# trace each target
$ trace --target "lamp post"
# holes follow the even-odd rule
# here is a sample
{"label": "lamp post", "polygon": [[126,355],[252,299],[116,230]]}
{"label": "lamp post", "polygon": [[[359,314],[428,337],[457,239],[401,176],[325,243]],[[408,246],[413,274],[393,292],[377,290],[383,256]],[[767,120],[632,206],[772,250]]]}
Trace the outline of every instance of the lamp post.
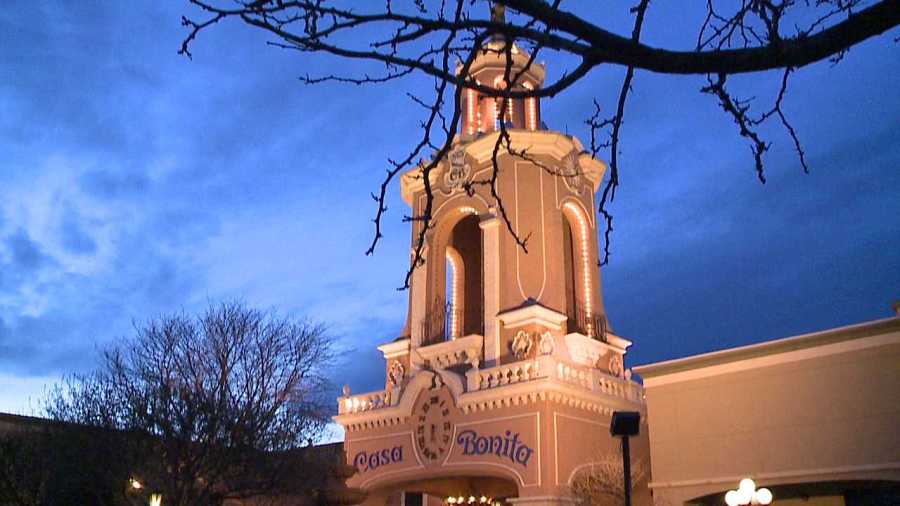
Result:
{"label": "lamp post", "polygon": [[772,492],[767,488],[761,488],[757,489],[754,481],[749,478],[745,478],[740,481],[738,490],[729,490],[725,495],[725,501],[728,506],[761,505],[768,505],[772,502],[773,498]]}
{"label": "lamp post", "polygon": [[638,435],[640,422],[640,413],[633,411],[614,411],[612,417],[610,427],[610,432],[612,436],[622,438],[624,492],[625,506],[631,506],[631,482],[630,459],[630,452],[629,437]]}

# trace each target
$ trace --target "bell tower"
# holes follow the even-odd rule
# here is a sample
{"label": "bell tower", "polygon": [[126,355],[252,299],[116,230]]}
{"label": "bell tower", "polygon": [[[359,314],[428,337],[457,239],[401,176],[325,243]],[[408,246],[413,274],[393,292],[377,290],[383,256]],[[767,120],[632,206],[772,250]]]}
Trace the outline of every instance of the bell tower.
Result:
{"label": "bell tower", "polygon": [[[431,174],[434,197],[431,228],[426,232],[425,263],[414,271],[407,331],[413,349],[472,335],[484,335],[483,366],[495,366],[511,360],[510,344],[521,321],[529,321],[561,335],[576,333],[605,342],[608,330],[600,278],[594,196],[607,167],[587,154],[577,139],[545,128],[540,119],[541,101],[536,97],[501,99],[466,88],[462,101],[461,127],[449,156]],[[470,74],[479,84],[500,89],[507,88],[503,41],[491,41],[470,67]],[[513,87],[518,91],[539,89],[544,82],[544,66],[529,61],[529,56],[513,44],[510,76],[518,76]],[[513,231],[526,241],[526,248],[520,247],[502,219],[489,185],[477,182],[490,180],[500,121],[510,134],[511,150],[501,147],[498,153],[496,187]],[[416,216],[423,212],[426,198],[421,170],[415,169],[402,178],[402,196]],[[420,222],[412,228],[413,245],[421,232]]]}
{"label": "bell tower", "polygon": [[[400,337],[379,347],[385,358],[385,389],[356,395],[345,388],[335,420],[346,428],[345,452],[356,473],[347,483],[368,492],[367,505],[400,506],[399,493],[419,492],[442,504],[472,506],[483,498],[539,506],[569,501],[572,483],[594,463],[620,451],[607,430],[613,410],[644,412],[642,388],[622,365],[629,341],[613,333],[606,316],[599,269],[595,195],[607,166],[589,155],[576,138],[547,128],[541,120],[541,100],[536,97],[502,99],[469,88],[462,91],[460,128],[449,152],[428,175],[433,198],[430,224],[424,235],[423,263],[413,270],[407,320]],[[469,76],[484,87],[520,91],[541,89],[546,70],[519,47],[497,39],[488,42],[469,67]],[[402,197],[416,215],[423,214],[427,200],[422,166],[405,173],[401,180]],[[648,455],[645,424],[642,437],[632,440],[634,456]],[[411,249],[422,232],[422,223],[412,222]],[[501,124],[509,135],[509,146],[497,148]],[[496,199],[487,183],[496,174]],[[522,249],[509,229],[527,242]],[[500,7],[491,16],[503,16]]]}

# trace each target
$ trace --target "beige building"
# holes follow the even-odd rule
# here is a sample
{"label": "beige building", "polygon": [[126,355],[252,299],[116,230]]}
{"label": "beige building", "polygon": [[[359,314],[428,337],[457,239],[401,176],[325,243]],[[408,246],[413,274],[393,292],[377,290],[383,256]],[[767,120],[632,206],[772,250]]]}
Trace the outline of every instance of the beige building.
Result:
{"label": "beige building", "polygon": [[[541,128],[538,98],[499,100],[467,89],[463,95],[461,131],[448,155],[427,178],[435,199],[429,204],[423,171],[417,167],[402,177],[402,195],[415,216],[430,211],[434,223],[425,233],[424,263],[413,271],[406,327],[398,338],[379,347],[385,359],[385,389],[359,394],[344,391],[335,420],[346,429],[344,448],[348,461],[357,471],[347,484],[365,491],[370,505],[488,503],[501,500],[528,506],[571,503],[570,484],[596,460],[620,456],[619,443],[608,434],[613,410],[644,411],[642,388],[623,367],[623,357],[631,343],[610,330],[605,316],[597,254],[597,227],[594,196],[607,167],[587,154],[576,138]],[[485,86],[506,87],[500,44],[494,40],[472,64],[470,74]],[[499,121],[507,125],[512,152],[527,151],[527,155],[511,155],[505,147],[499,150],[496,186],[512,228],[529,242],[527,252],[514,242],[488,185],[476,183],[491,179]],[[515,47],[511,72],[519,89],[537,89],[543,84],[544,66],[529,62],[527,54]],[[635,460],[648,460],[645,416],[642,434],[632,445]],[[637,505],[650,501],[646,482],[637,484]],[[414,221],[411,245],[415,249],[422,225]]]}
{"label": "beige building", "polygon": [[900,505],[900,315],[890,318],[634,368],[643,376],[649,416],[653,494],[668,504],[724,504],[725,491],[736,488],[740,479],[748,477],[772,491],[777,505],[815,506]]}

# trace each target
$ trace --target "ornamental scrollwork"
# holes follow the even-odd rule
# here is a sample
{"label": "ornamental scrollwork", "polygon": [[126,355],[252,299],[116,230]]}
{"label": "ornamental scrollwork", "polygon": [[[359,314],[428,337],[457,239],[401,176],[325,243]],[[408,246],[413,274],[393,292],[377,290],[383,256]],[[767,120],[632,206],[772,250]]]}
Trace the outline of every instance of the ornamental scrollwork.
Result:
{"label": "ornamental scrollwork", "polygon": [[540,337],[538,348],[541,355],[550,355],[554,352],[555,348],[555,344],[554,339],[552,335],[549,331],[545,331]]}
{"label": "ornamental scrollwork", "polygon": [[583,173],[578,160],[579,154],[575,149],[563,158],[563,159],[558,171],[568,189],[577,195],[581,195],[583,191]]}
{"label": "ornamental scrollwork", "polygon": [[624,370],[622,358],[619,354],[614,354],[609,361],[608,367],[609,373],[613,376],[618,377],[622,377]]}
{"label": "ornamental scrollwork", "polygon": [[444,186],[452,193],[463,188],[466,184],[470,182],[472,171],[471,166],[466,161],[466,154],[465,150],[460,148],[453,151],[449,154],[449,167],[444,173]]}
{"label": "ornamental scrollwork", "polygon": [[391,386],[396,388],[400,386],[405,378],[405,368],[401,362],[397,361],[393,361],[389,369],[388,375],[388,379]]}
{"label": "ornamental scrollwork", "polygon": [[527,332],[523,330],[517,331],[517,333],[511,344],[511,350],[518,361],[527,358],[534,344],[532,336]]}

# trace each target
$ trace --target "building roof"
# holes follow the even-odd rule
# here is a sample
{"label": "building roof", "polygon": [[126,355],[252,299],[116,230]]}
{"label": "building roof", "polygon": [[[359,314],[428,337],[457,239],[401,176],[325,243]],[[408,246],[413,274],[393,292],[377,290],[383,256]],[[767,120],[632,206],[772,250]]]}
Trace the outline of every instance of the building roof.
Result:
{"label": "building roof", "polygon": [[[644,378],[645,382],[654,378],[697,369],[728,365],[732,365],[736,362],[747,361],[775,355],[834,345],[825,351],[836,352],[849,347],[840,344],[871,337],[900,331],[900,314],[896,317],[892,317],[815,332],[744,346],[634,367],[633,370]],[[798,353],[798,357],[805,356]]]}

